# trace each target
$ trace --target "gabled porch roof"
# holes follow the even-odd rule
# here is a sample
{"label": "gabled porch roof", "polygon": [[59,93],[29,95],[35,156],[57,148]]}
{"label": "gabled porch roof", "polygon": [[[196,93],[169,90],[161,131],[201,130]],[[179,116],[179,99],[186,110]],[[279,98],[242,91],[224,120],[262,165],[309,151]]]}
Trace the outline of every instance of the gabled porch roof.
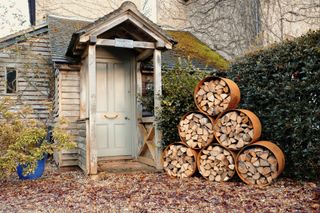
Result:
{"label": "gabled porch roof", "polygon": [[74,33],[73,34],[66,53],[67,56],[76,56],[81,55],[81,53],[85,48],[88,43],[97,43],[97,45],[112,46],[117,46],[118,38],[125,39],[123,42],[130,41],[130,45],[124,46],[127,48],[133,48],[138,50],[138,52],[142,52],[142,49],[172,49],[173,45],[175,42],[168,34],[142,14],[138,10],[134,4],[130,2],[124,2],[120,7],[120,8],[108,14]]}

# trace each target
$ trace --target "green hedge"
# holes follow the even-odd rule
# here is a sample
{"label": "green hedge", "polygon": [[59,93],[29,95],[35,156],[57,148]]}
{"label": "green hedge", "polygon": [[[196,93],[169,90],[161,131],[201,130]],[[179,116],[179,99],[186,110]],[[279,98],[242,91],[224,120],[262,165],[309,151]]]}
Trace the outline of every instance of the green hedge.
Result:
{"label": "green hedge", "polygon": [[177,126],[182,116],[188,112],[196,110],[196,107],[193,100],[193,93],[194,89],[198,82],[208,74],[204,72],[199,70],[193,66],[188,62],[184,62],[181,64],[177,63],[175,67],[163,73],[162,82],[162,88],[161,105],[162,107],[159,112],[159,116],[156,118],[159,123],[159,127],[162,131],[163,137],[162,139],[163,147],[165,147],[169,144],[175,142],[180,141]]}
{"label": "green hedge", "polygon": [[243,57],[237,59],[231,66],[228,76],[236,81],[240,88],[241,92],[241,108],[250,109],[259,116],[263,126],[262,139],[274,141],[284,150],[286,157],[286,166],[284,175],[291,178],[314,179],[320,179],[320,30],[307,34],[292,41],[288,41],[248,54]]}

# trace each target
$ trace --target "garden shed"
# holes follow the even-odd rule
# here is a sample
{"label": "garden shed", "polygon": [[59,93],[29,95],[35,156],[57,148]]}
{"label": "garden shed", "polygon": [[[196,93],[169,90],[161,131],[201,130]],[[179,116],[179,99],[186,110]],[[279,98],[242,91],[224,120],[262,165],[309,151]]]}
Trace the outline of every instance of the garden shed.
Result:
{"label": "garden shed", "polygon": [[[115,11],[93,22],[69,19],[53,16],[49,16],[46,23],[4,38],[0,40],[0,70],[2,81],[0,88],[2,96],[21,97],[21,104],[30,104],[34,110],[34,116],[54,125],[61,118],[66,118],[69,122],[66,127],[77,143],[77,149],[56,153],[54,157],[60,167],[69,166],[78,166],[88,174],[96,174],[98,170],[98,162],[102,160],[112,160],[135,159],[161,169],[160,157],[161,151],[161,137],[153,117],[143,117],[141,106],[137,98],[147,88],[146,79],[151,80],[155,92],[154,97],[155,108],[160,106],[159,95],[161,91],[161,71],[166,63],[172,66],[176,58],[181,57],[186,58],[191,55],[194,63],[199,67],[210,71],[216,68],[223,69],[226,63],[224,59],[191,34],[186,32],[164,31],[138,11],[133,3],[125,2]],[[197,51],[191,54],[183,48],[183,42],[175,50],[174,45],[185,38],[189,39],[185,42],[200,45],[205,51]]]}

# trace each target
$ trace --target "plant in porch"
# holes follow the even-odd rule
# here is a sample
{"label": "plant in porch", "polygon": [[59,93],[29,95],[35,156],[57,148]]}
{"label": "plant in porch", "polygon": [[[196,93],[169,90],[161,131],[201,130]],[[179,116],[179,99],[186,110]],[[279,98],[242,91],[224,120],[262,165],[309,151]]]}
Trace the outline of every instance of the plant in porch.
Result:
{"label": "plant in porch", "polygon": [[7,97],[0,100],[0,178],[2,177],[9,176],[16,171],[19,165],[23,165],[23,175],[31,174],[35,171],[38,161],[44,158],[47,154],[51,154],[55,151],[63,149],[69,149],[75,147],[75,144],[62,127],[66,123],[62,120],[53,130],[53,141],[49,141],[46,137],[47,133],[47,125],[39,119],[32,119],[32,109],[27,106],[20,106],[12,99]]}

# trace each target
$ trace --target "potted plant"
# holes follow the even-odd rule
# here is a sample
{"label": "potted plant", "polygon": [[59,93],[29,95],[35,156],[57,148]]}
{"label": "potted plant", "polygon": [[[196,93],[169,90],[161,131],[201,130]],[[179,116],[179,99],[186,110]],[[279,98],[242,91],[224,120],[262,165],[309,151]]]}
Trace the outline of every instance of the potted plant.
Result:
{"label": "potted plant", "polygon": [[13,100],[9,98],[0,99],[0,176],[7,176],[17,171],[19,176],[22,179],[32,179],[40,177],[42,175],[47,155],[63,149],[69,149],[75,147],[75,144],[70,137],[62,127],[66,122],[61,120],[52,130],[52,141],[47,137],[47,125],[42,121],[38,119],[32,119],[32,110],[28,107],[25,106],[19,109]]}

